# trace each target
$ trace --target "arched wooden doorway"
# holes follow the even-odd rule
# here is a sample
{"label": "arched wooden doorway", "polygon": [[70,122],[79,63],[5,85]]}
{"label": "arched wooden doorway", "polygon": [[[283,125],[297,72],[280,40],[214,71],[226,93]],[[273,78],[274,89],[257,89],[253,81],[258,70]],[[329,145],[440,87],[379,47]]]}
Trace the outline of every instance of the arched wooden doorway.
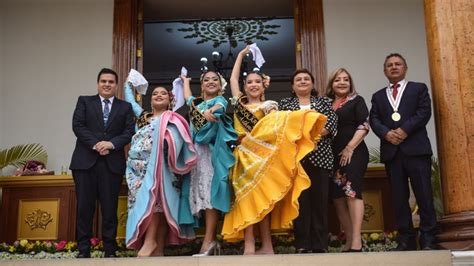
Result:
{"label": "arched wooden doorway", "polygon": [[[303,67],[308,69],[312,72],[316,79],[315,87],[321,89],[325,87],[326,77],[326,56],[324,38],[324,32],[322,0],[293,0],[293,12],[295,20],[295,35],[296,41],[295,50],[296,64],[298,68]],[[142,55],[143,47],[143,0],[114,0],[114,7],[113,51],[113,66],[119,75],[120,83],[122,83],[131,67],[143,71],[143,59]]]}

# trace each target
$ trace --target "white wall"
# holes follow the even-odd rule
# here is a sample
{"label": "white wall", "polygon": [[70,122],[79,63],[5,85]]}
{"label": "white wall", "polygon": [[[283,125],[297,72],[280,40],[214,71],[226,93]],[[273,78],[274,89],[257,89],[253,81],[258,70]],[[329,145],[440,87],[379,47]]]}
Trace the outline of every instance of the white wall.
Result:
{"label": "white wall", "polygon": [[[430,81],[424,19],[423,0],[324,0],[324,16],[327,56],[328,62],[328,71],[331,72],[339,67],[345,67],[351,74],[354,80],[357,91],[364,97],[369,108],[372,94],[388,84],[383,72],[383,63],[386,55],[392,52],[397,52],[403,55],[407,61],[408,67],[407,79],[426,83],[430,88]],[[428,125],[429,136],[436,156],[436,145],[434,121],[433,116]],[[367,145],[373,147],[379,147],[379,140],[372,131],[366,138]]]}
{"label": "white wall", "polygon": [[68,167],[75,141],[71,126],[72,115],[78,95],[96,93],[96,76],[101,67],[111,67],[112,60],[113,0],[3,0],[1,8],[3,29],[0,49],[3,55],[0,59],[0,77],[2,81],[0,85],[1,101],[0,113],[1,137],[0,147],[9,147],[18,144],[39,142],[44,145],[49,155],[48,169],[59,172],[62,165]]}

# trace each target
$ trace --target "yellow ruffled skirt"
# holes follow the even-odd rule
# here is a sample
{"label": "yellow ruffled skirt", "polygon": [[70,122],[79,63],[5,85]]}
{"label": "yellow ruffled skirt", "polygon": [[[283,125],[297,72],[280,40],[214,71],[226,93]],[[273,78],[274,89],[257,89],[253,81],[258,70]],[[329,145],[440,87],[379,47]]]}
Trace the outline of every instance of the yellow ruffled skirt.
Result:
{"label": "yellow ruffled skirt", "polygon": [[293,220],[298,216],[298,198],[303,190],[307,189],[311,183],[309,178],[299,162],[306,155],[313,150],[327,119],[324,115],[311,110],[300,110],[298,111],[276,111],[265,116],[256,124],[252,131],[243,138],[240,144],[234,151],[236,162],[232,170],[230,179],[233,187],[234,199],[230,212],[225,215],[222,233],[225,240],[236,241],[243,239],[243,230],[248,226],[260,222],[265,216],[271,212],[271,230],[291,229]]}

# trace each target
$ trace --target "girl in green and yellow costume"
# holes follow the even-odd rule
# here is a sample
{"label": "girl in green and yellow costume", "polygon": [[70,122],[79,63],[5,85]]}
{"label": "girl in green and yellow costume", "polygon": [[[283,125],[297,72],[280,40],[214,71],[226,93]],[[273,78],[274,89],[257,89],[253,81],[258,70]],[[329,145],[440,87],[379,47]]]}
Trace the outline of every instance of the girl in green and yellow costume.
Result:
{"label": "girl in green and yellow costume", "polygon": [[[302,191],[310,187],[310,180],[299,162],[304,156],[313,150],[320,133],[326,121],[326,117],[312,110],[303,110],[294,112],[286,111],[277,111],[278,105],[275,101],[264,101],[265,80],[260,73],[249,73],[244,80],[245,97],[240,91],[238,78],[243,57],[250,52],[248,45],[237,57],[230,80],[234,107],[234,127],[239,137],[238,145],[234,152],[235,164],[231,171],[230,178],[234,193],[234,197],[231,209],[225,216],[222,232],[223,238],[228,241],[234,241],[245,240],[244,255],[259,254],[273,254],[273,249],[270,230],[291,229],[293,220],[298,216],[298,198]],[[261,249],[255,252],[255,239],[253,227],[257,223],[260,231]]]}

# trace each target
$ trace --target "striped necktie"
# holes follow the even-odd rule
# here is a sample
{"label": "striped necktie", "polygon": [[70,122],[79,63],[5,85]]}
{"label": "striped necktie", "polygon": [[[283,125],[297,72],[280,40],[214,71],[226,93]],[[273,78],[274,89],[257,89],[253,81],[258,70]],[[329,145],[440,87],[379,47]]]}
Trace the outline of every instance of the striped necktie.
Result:
{"label": "striped necktie", "polygon": [[104,126],[107,126],[107,122],[109,117],[110,109],[109,107],[110,101],[109,99],[105,99],[103,100],[104,104],[103,115],[104,122]]}

